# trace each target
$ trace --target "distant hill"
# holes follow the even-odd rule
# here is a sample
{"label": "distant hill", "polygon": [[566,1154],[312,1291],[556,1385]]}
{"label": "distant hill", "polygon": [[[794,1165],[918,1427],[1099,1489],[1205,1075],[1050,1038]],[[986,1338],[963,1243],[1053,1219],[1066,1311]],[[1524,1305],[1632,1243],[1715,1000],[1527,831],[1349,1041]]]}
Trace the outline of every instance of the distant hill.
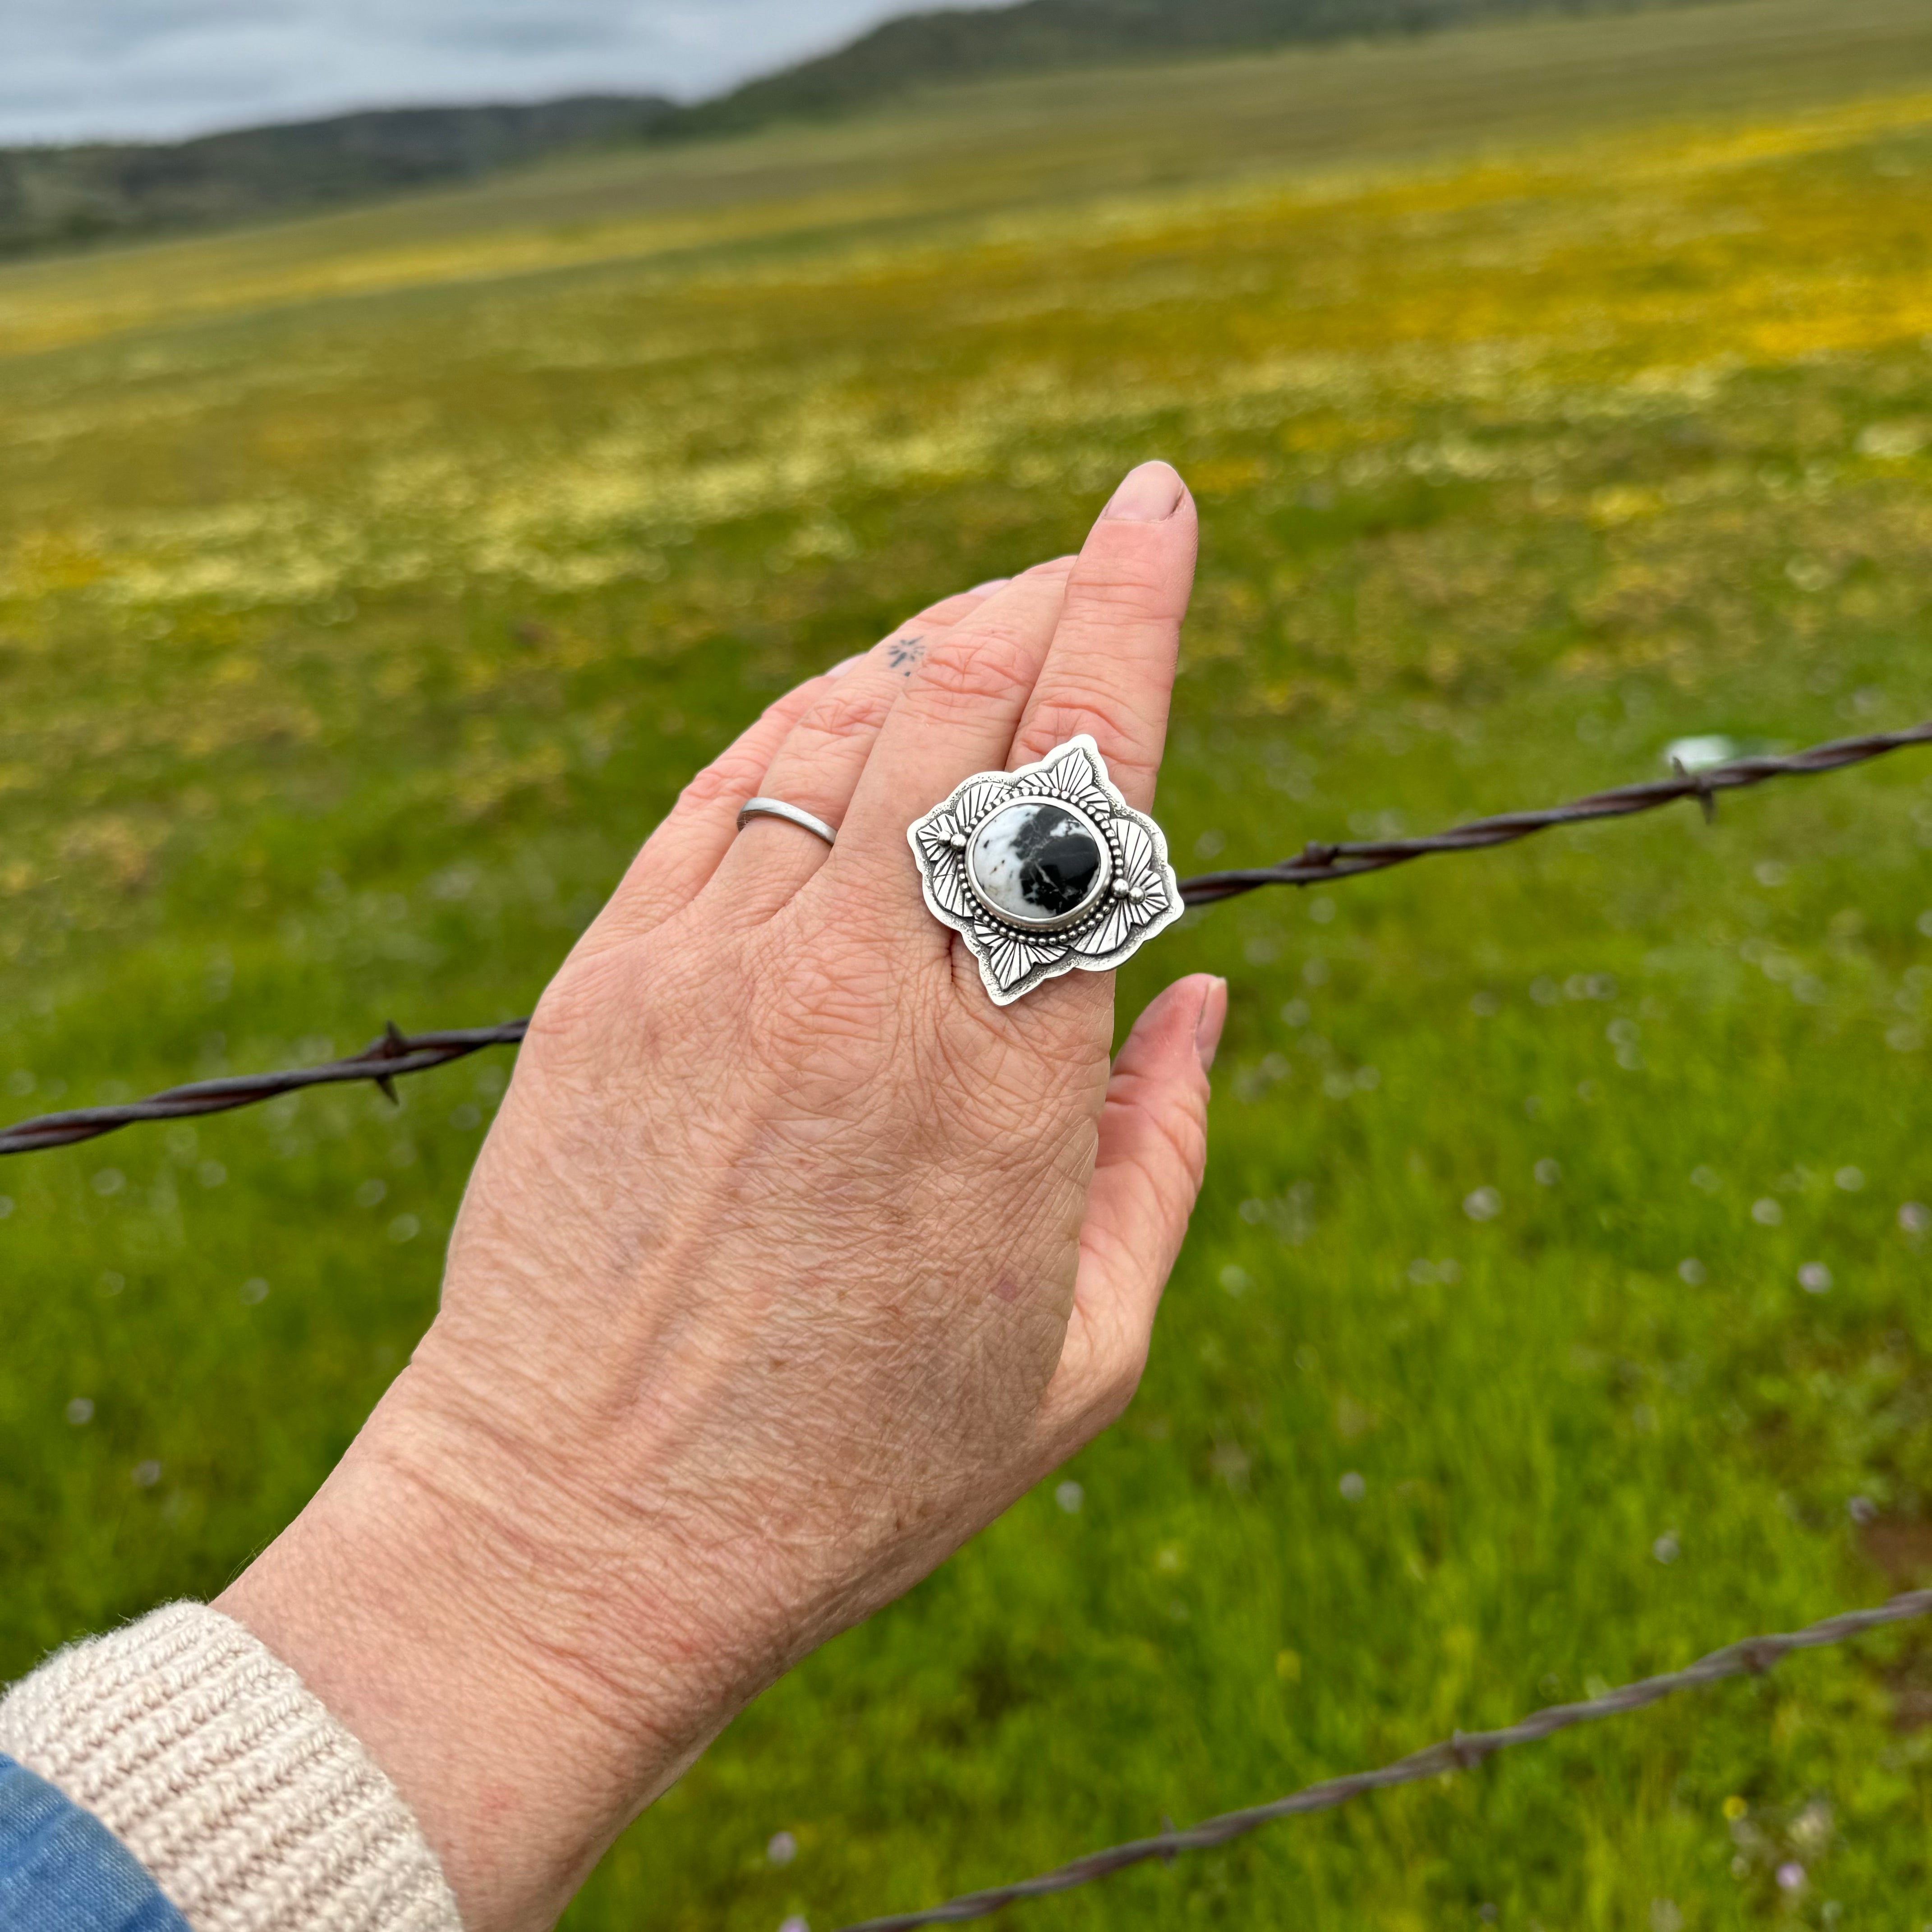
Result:
{"label": "distant hill", "polygon": [[1002,73],[1319,43],[1366,35],[1418,33],[1495,18],[1693,4],[1697,0],[1024,0],[1008,7],[920,12],[892,20],[835,52],[748,83],[713,100],[682,106],[656,96],[588,96],[544,104],[372,110],[305,122],[248,128],[172,144],[112,144],[0,149],[0,255],[248,220],[472,178],[570,149],[622,142],[686,140],[850,111],[918,87]]}
{"label": "distant hill", "polygon": [[654,130],[654,139],[750,128],[778,120],[841,112],[918,86],[1030,69],[1253,50],[1373,35],[1424,32],[1484,20],[1540,14],[1634,11],[1647,4],[1694,4],[1694,0],[1023,0],[1023,4],[990,10],[942,9],[896,18],[836,51],[746,84],[718,99],[676,110]]}
{"label": "distant hill", "polygon": [[372,110],[305,122],[253,128],[169,144],[108,144],[0,149],[0,254],[256,219],[302,208],[378,196],[498,172],[562,149],[642,138],[674,110],[673,103],[656,97],[588,96],[530,106],[499,105]]}

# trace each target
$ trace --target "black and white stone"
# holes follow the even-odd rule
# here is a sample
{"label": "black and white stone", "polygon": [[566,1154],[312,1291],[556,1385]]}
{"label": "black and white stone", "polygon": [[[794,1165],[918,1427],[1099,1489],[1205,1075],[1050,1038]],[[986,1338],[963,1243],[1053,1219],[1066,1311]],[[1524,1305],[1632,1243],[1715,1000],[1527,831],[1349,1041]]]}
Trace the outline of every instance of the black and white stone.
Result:
{"label": "black and white stone", "polygon": [[1028,799],[1016,801],[992,812],[974,831],[964,857],[968,883],[975,897],[997,917],[1024,928],[1042,932],[1060,929],[1076,922],[1095,904],[1107,887],[1114,870],[1108,842],[1084,812],[1053,800]]}

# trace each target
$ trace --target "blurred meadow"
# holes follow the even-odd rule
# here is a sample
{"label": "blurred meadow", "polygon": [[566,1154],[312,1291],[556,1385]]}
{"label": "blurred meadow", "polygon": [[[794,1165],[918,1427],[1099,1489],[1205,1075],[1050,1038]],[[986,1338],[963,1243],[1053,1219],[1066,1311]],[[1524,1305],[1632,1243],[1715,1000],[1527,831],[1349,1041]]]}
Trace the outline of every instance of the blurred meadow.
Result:
{"label": "blurred meadow", "polygon": [[[940,594],[1072,547],[1120,471],[1158,453],[1190,476],[1205,532],[1160,807],[1183,870],[1285,856],[1307,839],[1420,829],[1654,774],[1683,736],[1790,747],[1932,714],[1932,15],[1905,0],[1732,0],[1732,4],[1237,62],[986,84],[845,124],[558,166],[486,187],[266,230],[0,268],[0,1082],[9,1117],[358,1048],[382,1028],[482,1024],[522,1012],[680,782],[775,693]],[[1632,821],[1196,914],[1123,975],[1123,1013],[1195,968],[1232,980],[1207,1192],[1128,1418],[927,1583],[767,1695],[610,1853],[566,1922],[575,1932],[834,1925],[1007,1877],[1885,1595],[1932,1567],[1932,754]],[[426,1324],[462,1183],[512,1064],[499,1053],[407,1082],[400,1110],[346,1090],[0,1163],[0,1679],[68,1636],[224,1581],[301,1505]],[[1912,1628],[1008,1916],[1029,1928],[1918,1926],[1932,1919],[1932,1634]]]}

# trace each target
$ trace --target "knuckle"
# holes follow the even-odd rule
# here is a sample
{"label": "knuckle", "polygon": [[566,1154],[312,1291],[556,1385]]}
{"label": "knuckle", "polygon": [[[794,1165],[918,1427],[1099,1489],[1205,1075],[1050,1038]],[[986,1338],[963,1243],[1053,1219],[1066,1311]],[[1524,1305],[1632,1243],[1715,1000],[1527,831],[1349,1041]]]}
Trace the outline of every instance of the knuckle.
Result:
{"label": "knuckle", "polygon": [[1009,699],[1029,684],[1033,653],[1025,640],[1013,632],[993,627],[968,632],[956,628],[928,649],[914,688],[928,707],[944,712],[963,709],[974,712],[986,703]]}
{"label": "knuckle", "polygon": [[812,706],[795,728],[797,732],[829,744],[875,736],[892,709],[892,694],[884,692],[835,690]]}
{"label": "knuckle", "polygon": [[1138,764],[1134,748],[1147,740],[1150,728],[1130,704],[1120,698],[1096,692],[1046,696],[1037,702],[1020,734],[1016,748],[1029,758],[1037,757],[1083,732],[1094,737],[1111,765],[1119,761]]}
{"label": "knuckle", "polygon": [[751,777],[744,760],[727,756],[700,770],[686,783],[680,793],[676,809],[680,812],[703,812],[727,800],[741,803]]}
{"label": "knuckle", "polygon": [[1094,609],[1106,616],[1132,619],[1169,615],[1173,599],[1164,557],[1136,548],[1118,554],[1086,559],[1070,591],[1070,602],[1077,608]]}
{"label": "knuckle", "polygon": [[634,986],[633,961],[623,948],[568,962],[544,990],[532,1013],[525,1042],[525,1056],[533,1063],[574,1060],[589,1042],[601,1042],[610,1015],[623,1010]]}

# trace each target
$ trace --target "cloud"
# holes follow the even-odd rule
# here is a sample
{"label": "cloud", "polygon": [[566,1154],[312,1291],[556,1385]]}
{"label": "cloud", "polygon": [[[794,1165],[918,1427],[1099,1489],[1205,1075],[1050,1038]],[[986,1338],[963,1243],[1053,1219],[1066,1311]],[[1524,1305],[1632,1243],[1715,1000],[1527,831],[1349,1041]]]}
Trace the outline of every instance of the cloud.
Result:
{"label": "cloud", "polygon": [[548,98],[574,92],[665,92],[692,98],[833,46],[907,7],[890,0],[0,0],[0,144],[95,139],[169,139],[217,128],[329,113],[356,106]]}

